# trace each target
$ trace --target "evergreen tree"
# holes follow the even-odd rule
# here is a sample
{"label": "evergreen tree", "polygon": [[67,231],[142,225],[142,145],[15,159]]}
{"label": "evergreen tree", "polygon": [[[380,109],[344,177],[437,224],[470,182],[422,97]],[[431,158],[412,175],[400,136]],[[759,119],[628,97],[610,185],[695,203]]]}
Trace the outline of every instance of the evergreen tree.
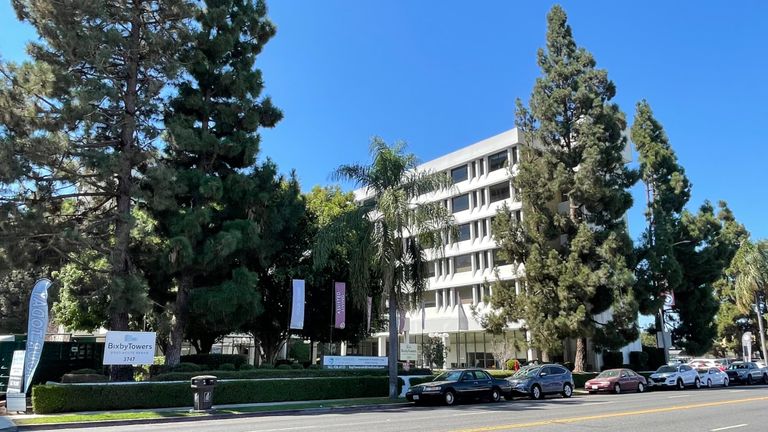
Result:
{"label": "evergreen tree", "polygon": [[702,355],[712,348],[717,332],[716,316],[720,307],[720,301],[716,295],[716,287],[726,282],[726,270],[743,240],[749,235],[742,225],[738,223],[726,203],[720,201],[717,212],[712,204],[705,202],[696,214],[687,211],[683,212],[680,221],[680,229],[676,241],[675,256],[682,270],[682,283],[675,289],[675,305],[671,310],[672,335],[673,343],[692,355]]}
{"label": "evergreen tree", "polygon": [[[575,371],[584,370],[586,359],[586,337],[592,337],[597,349],[616,348],[638,337],[636,321],[637,305],[630,289],[634,281],[629,265],[632,249],[623,217],[633,202],[628,189],[636,180],[636,173],[626,167],[623,153],[628,144],[622,133],[626,126],[624,115],[611,100],[615,94],[615,86],[608,78],[606,71],[597,68],[593,56],[575,43],[563,9],[556,5],[549,13],[546,48],[538,51],[538,62],[543,74],[536,81],[527,109],[518,100],[517,123],[525,142],[520,170],[512,182],[522,195],[523,217],[521,221],[502,215],[509,210],[502,209],[495,225],[495,235],[505,257],[524,265],[525,288],[512,300],[511,289],[494,291],[493,304],[501,310],[488,321],[502,322],[523,319],[531,332],[533,345],[550,349],[559,338],[567,337],[576,338]],[[609,322],[599,322],[594,316],[610,309],[612,316]],[[558,212],[557,203],[565,203]]]}
{"label": "evergreen tree", "polygon": [[245,250],[262,248],[267,240],[261,213],[265,211],[261,173],[267,172],[267,182],[274,177],[271,166],[264,169],[255,166],[260,140],[258,128],[275,126],[283,114],[268,99],[260,96],[264,86],[260,71],[254,68],[256,57],[275,33],[274,25],[266,18],[266,7],[263,1],[237,0],[209,0],[196,11],[197,28],[191,47],[181,55],[186,74],[165,118],[168,134],[168,144],[160,164],[149,171],[146,184],[148,208],[158,223],[158,233],[168,241],[162,257],[164,268],[174,280],[176,292],[165,364],[174,365],[179,362],[182,342],[192,313],[198,329],[207,329],[209,341],[240,327],[250,315],[262,311],[258,276],[241,257]]}
{"label": "evergreen tree", "polygon": [[[135,267],[130,251],[131,212],[135,196],[136,172],[148,161],[160,132],[158,128],[163,88],[176,77],[178,63],[176,57],[187,31],[189,9],[186,0],[143,0],[105,3],[82,0],[64,2],[17,0],[12,3],[18,17],[36,29],[38,40],[29,44],[28,51],[33,61],[22,65],[4,64],[1,71],[11,90],[0,92],[0,105],[14,108],[6,112],[3,119],[6,137],[13,142],[16,166],[22,168],[25,181],[13,189],[16,209],[26,217],[38,217],[37,222],[26,227],[11,222],[15,238],[21,241],[35,241],[57,249],[71,261],[71,252],[93,250],[109,257],[109,278],[103,296],[108,299],[109,329],[128,330],[131,316],[140,316],[146,311],[146,283]],[[55,215],[61,229],[39,232],[40,220]],[[113,378],[130,378],[130,368],[114,368]],[[71,213],[61,212],[62,200],[74,200]]]}

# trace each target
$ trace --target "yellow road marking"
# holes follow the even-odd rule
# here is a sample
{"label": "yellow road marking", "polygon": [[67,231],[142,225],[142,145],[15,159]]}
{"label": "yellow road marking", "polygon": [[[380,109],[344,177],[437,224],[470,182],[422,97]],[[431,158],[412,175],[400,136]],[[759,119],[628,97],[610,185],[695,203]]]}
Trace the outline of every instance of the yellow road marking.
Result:
{"label": "yellow road marking", "polygon": [[454,432],[484,432],[532,427],[566,423],[574,423],[587,421],[629,416],[667,412],[688,409],[701,408],[717,406],[740,403],[768,400],[768,396],[764,397],[757,397],[734,400],[726,400],[713,402],[701,403],[649,409],[611,413],[597,415],[554,419],[523,423],[519,423],[503,425],[466,429],[455,430]]}

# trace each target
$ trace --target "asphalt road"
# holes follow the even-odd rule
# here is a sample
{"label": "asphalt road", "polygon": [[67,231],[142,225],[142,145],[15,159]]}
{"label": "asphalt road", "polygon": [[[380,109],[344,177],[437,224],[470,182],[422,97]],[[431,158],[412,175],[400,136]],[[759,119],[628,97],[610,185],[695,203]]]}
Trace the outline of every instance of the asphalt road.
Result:
{"label": "asphalt road", "polygon": [[[234,432],[331,431],[335,432],[428,431],[475,432],[517,430],[545,432],[616,431],[624,432],[747,431],[768,431],[768,386],[754,386],[680,391],[660,391],[641,394],[624,394],[578,395],[570,399],[552,397],[542,401],[519,399],[510,402],[462,404],[454,407],[435,406],[396,408],[373,412],[356,412],[241,418],[150,425],[96,428],[89,428],[88,431],[109,432],[146,431],[179,432],[216,431]],[[84,429],[65,429],[69,431],[81,431]]]}

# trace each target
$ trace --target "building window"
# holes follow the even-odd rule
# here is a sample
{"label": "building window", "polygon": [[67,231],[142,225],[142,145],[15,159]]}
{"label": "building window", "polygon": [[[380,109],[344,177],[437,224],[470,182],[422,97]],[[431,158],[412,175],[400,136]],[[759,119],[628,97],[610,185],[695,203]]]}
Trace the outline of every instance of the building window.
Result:
{"label": "building window", "polygon": [[482,223],[482,236],[484,237],[488,236],[488,227],[490,223],[490,220],[483,220]]}
{"label": "building window", "polygon": [[492,203],[506,199],[510,197],[510,188],[508,182],[502,183],[490,186],[489,189],[490,203]]}
{"label": "building window", "polygon": [[488,157],[489,172],[497,170],[502,168],[506,166],[508,156],[506,150],[495,154]]}
{"label": "building window", "polygon": [[484,173],[484,161],[485,160],[481,159],[477,161],[478,163],[478,176],[482,176]]}
{"label": "building window", "polygon": [[468,176],[467,164],[462,166],[458,167],[451,170],[451,179],[452,177],[454,183],[458,183],[462,181],[467,180]]}
{"label": "building window", "polygon": [[470,225],[471,224],[467,223],[466,224],[462,224],[457,227],[457,241],[459,242],[469,240],[471,239],[471,234]]}
{"label": "building window", "polygon": [[518,210],[514,211],[514,218],[516,222],[520,223],[522,220],[522,214],[521,210]]}
{"label": "building window", "polygon": [[518,163],[519,161],[519,146],[515,146],[511,148],[512,165],[514,165]]}
{"label": "building window", "polygon": [[461,255],[454,257],[454,273],[459,273],[464,272],[471,271],[472,267],[471,262],[471,254],[464,254],[466,255]]}
{"label": "building window", "polygon": [[484,269],[486,267],[483,265],[482,256],[483,254],[480,252],[476,253],[475,254],[475,260],[477,268],[480,270]]}
{"label": "building window", "polygon": [[468,165],[469,167],[469,176],[470,178],[474,178],[476,174],[476,165],[475,160]]}
{"label": "building window", "polygon": [[429,261],[425,263],[424,264],[424,274],[428,277],[435,277],[435,262],[433,261]]}
{"label": "building window", "polygon": [[455,213],[469,209],[469,197],[468,193],[463,195],[452,198],[452,212]]}

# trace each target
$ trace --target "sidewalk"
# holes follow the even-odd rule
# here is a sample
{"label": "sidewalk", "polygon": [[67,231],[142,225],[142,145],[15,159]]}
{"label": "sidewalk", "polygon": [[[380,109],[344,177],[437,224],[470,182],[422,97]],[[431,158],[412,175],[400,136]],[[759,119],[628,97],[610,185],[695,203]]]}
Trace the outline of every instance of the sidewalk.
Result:
{"label": "sidewalk", "polygon": [[366,398],[362,399],[345,399],[244,404],[214,405],[214,413],[190,413],[190,407],[127,410],[115,411],[92,411],[49,415],[27,414],[16,414],[0,418],[6,420],[13,429],[3,429],[0,422],[0,432],[4,432],[64,428],[86,428],[98,426],[113,426],[135,424],[149,424],[218,419],[219,418],[246,417],[294,414],[305,414],[335,411],[346,411],[391,409],[399,409],[411,404],[403,400],[392,401],[387,398]]}

